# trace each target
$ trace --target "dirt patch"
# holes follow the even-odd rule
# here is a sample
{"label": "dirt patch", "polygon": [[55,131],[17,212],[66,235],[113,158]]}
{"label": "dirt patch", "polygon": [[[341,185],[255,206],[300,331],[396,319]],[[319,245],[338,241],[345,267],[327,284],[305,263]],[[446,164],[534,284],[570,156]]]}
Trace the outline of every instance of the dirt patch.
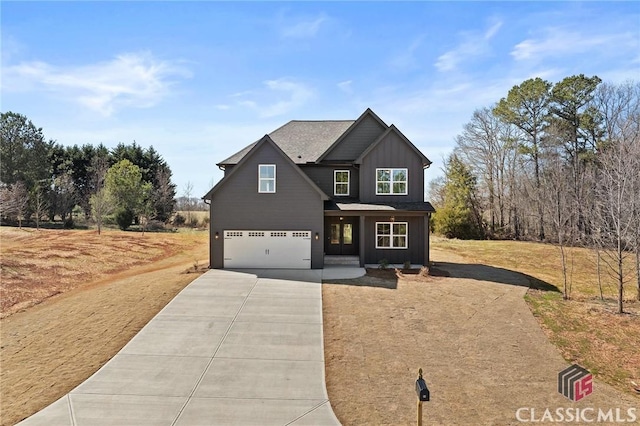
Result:
{"label": "dirt patch", "polygon": [[[205,232],[183,235],[146,234],[144,240],[137,240],[138,235],[113,236],[113,245],[103,244],[96,253],[96,247],[85,246],[85,264],[92,255],[106,262],[125,257],[117,271],[113,265],[95,265],[96,271],[89,271],[95,266],[77,263],[64,263],[69,279],[60,287],[52,285],[43,290],[29,284],[28,278],[22,281],[26,284],[9,289],[3,287],[3,293],[26,289],[21,295],[37,296],[29,301],[30,308],[24,308],[1,320],[0,337],[0,387],[2,395],[0,424],[11,425],[49,405],[81,383],[109,360],[161,309],[183,288],[204,270],[208,253],[208,236]],[[16,249],[38,252],[34,246],[33,236],[20,235],[23,243],[17,244],[10,238],[5,245],[5,233],[2,229],[2,262],[11,261]],[[52,239],[80,246],[83,239],[91,240],[90,231],[43,231],[50,234],[45,238],[37,238],[39,243]],[[48,257],[41,253],[42,266],[59,262],[60,256]],[[24,270],[45,276],[47,272],[31,267]],[[86,276],[98,278],[89,282],[83,280]],[[57,249],[51,252],[56,255],[65,250]],[[50,283],[50,276],[43,283]],[[55,291],[61,294],[51,297]],[[139,253],[147,253],[146,258]]]}
{"label": "dirt patch", "polygon": [[541,413],[547,407],[636,407],[639,401],[597,381],[595,393],[579,403],[573,403],[557,393],[556,374],[568,365],[549,342],[529,310],[523,298],[528,288],[526,277],[504,269],[466,263],[461,257],[438,252],[436,262],[448,277],[430,277],[412,281],[410,277],[374,276],[323,283],[323,309],[327,390],[335,413],[344,425],[374,424],[379,425],[414,424],[416,415],[415,382],[419,368],[423,368],[432,400],[424,405],[424,424],[502,424],[519,424],[514,414],[519,407],[533,407]]}

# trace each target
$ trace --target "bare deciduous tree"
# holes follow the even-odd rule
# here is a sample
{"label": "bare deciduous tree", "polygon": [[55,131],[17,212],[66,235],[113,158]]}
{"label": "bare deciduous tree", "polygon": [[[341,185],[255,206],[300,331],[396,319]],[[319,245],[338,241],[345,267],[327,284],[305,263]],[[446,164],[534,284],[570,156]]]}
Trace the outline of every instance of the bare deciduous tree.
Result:
{"label": "bare deciduous tree", "polygon": [[569,277],[567,263],[568,258],[566,248],[566,246],[572,244],[572,229],[570,225],[572,217],[574,213],[571,202],[569,190],[570,184],[567,172],[559,156],[554,155],[546,161],[546,167],[541,179],[544,197],[544,205],[547,212],[547,216],[551,221],[555,235],[556,242],[560,252],[563,277],[563,298],[566,300],[571,297],[571,281]]}
{"label": "bare deciduous tree", "polygon": [[0,192],[0,210],[3,217],[12,220],[17,220],[20,228],[25,217],[29,201],[29,195],[25,185],[21,180],[11,185],[4,185]]}
{"label": "bare deciduous tree", "polygon": [[481,189],[486,197],[489,225],[492,234],[496,234],[498,228],[503,235],[507,217],[505,208],[509,194],[507,193],[508,163],[516,146],[516,140],[513,127],[502,121],[488,107],[475,111],[470,122],[465,125],[463,133],[456,138],[456,151],[476,176],[480,177]]}
{"label": "bare deciduous tree", "polygon": [[114,208],[114,203],[110,193],[106,187],[103,187],[96,193],[90,196],[90,201],[92,216],[96,223],[98,234],[101,234],[102,225],[104,220],[104,217],[113,212]]}
{"label": "bare deciduous tree", "polygon": [[618,313],[623,313],[624,287],[633,273],[625,265],[625,259],[632,255],[634,248],[637,219],[633,213],[637,210],[638,194],[633,192],[637,189],[638,171],[637,136],[627,135],[619,140],[611,144],[599,157],[601,166],[598,186],[596,191],[597,199],[594,212],[597,218],[599,243],[608,272],[617,282]]}
{"label": "bare deciduous tree", "polygon": [[43,216],[45,216],[49,208],[49,204],[44,189],[38,184],[33,191],[32,203],[32,207],[36,225],[36,229],[40,230],[39,229],[40,221]]}
{"label": "bare deciduous tree", "polygon": [[193,209],[192,199],[193,191],[193,183],[189,180],[185,185],[183,192],[183,196],[185,200],[183,208],[187,213],[187,224],[191,225],[191,212]]}
{"label": "bare deciduous tree", "polygon": [[101,234],[102,225],[105,216],[113,212],[114,208],[114,202],[108,190],[105,186],[105,179],[109,166],[107,158],[101,157],[95,157],[92,162],[92,178],[94,187],[98,191],[90,196],[90,203],[92,216],[95,222],[96,222],[98,234]]}

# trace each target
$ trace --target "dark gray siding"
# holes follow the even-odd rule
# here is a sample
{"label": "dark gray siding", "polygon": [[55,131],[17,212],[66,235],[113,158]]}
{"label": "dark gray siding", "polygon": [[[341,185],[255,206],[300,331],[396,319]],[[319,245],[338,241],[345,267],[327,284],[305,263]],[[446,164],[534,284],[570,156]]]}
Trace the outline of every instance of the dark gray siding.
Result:
{"label": "dark gray siding", "polygon": [[[307,230],[319,234],[319,239],[312,238],[312,268],[323,268],[323,201],[320,195],[294,168],[295,167],[268,143],[264,143],[245,163],[237,167],[241,167],[213,194],[211,204],[211,244],[210,248],[211,268],[223,268],[223,230]],[[276,193],[258,193],[258,164],[276,164]],[[215,239],[215,232],[218,232],[219,238]]]}
{"label": "dark gray siding", "polygon": [[387,259],[389,263],[402,264],[406,261],[410,261],[413,264],[424,264],[425,260],[425,239],[428,235],[425,231],[425,221],[423,216],[413,216],[409,217],[395,216],[394,218],[395,222],[407,222],[409,238],[407,249],[376,249],[376,230],[375,226],[376,222],[389,222],[389,217],[383,216],[378,217],[365,217],[364,234],[365,245],[364,252],[366,264],[377,264],[382,259]]}
{"label": "dark gray siding", "polygon": [[368,115],[335,147],[324,159],[326,161],[339,161],[348,160],[352,161],[357,158],[387,129],[372,116]]}
{"label": "dark gray siding", "polygon": [[225,165],[224,170],[224,176],[226,176],[232,172],[234,166],[232,165]]}
{"label": "dark gray siding", "polygon": [[302,170],[315,184],[319,186],[322,191],[330,197],[340,200],[342,197],[338,196],[334,198],[334,170],[349,170],[350,172],[349,198],[359,198],[359,169],[352,166],[321,166],[309,165],[307,166],[299,166]]}
{"label": "dark gray siding", "polygon": [[[424,201],[424,174],[421,157],[396,134],[391,132],[364,158],[360,170],[360,201],[365,202],[405,202]],[[408,195],[388,195],[376,196],[376,168],[408,168]]]}

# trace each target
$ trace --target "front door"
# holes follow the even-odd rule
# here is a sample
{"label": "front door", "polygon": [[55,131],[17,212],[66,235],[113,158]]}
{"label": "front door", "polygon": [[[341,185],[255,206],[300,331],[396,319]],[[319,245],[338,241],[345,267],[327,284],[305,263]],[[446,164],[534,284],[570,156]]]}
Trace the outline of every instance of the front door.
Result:
{"label": "front door", "polygon": [[325,247],[325,253],[328,255],[358,255],[358,217],[325,217],[326,226],[325,233],[326,238]]}

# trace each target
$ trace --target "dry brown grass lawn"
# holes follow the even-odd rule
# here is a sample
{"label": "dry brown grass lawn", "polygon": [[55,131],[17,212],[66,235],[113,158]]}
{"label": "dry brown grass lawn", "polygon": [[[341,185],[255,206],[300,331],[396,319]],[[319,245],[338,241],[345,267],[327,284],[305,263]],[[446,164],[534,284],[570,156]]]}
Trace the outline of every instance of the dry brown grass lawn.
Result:
{"label": "dry brown grass lawn", "polygon": [[189,272],[202,272],[208,265],[208,232],[162,233],[141,233],[108,231],[99,236],[93,231],[22,230],[2,227],[0,231],[1,247],[3,318],[0,322],[0,424],[10,425],[32,414],[58,399],[90,376],[114,355],[163,307],[197,275]]}
{"label": "dry brown grass lawn", "polygon": [[[127,232],[108,230],[99,235],[94,231],[58,230],[0,227],[0,248],[1,252],[0,267],[2,274],[0,312],[3,317],[24,308],[34,305],[56,294],[63,293],[78,286],[105,278],[112,279],[115,274],[140,265],[152,265],[155,261],[172,257],[178,254],[188,252],[201,244],[205,233],[147,233]],[[206,255],[200,254],[192,260],[205,261]]]}
{"label": "dry brown grass lawn", "polygon": [[[635,277],[631,276],[631,280],[625,289],[625,315],[616,314],[616,302],[617,288],[613,279],[603,269],[601,276],[604,296],[604,300],[600,300],[595,253],[583,248],[568,248],[569,281],[571,300],[563,301],[561,293],[544,289],[530,289],[525,298],[531,310],[552,343],[557,346],[567,361],[577,363],[588,369],[600,379],[625,392],[632,392],[630,382],[640,383],[640,303],[636,299]],[[474,241],[452,240],[435,237],[431,241],[434,250],[453,252],[472,262],[501,267],[526,274],[534,287],[548,283],[562,291],[563,279],[559,249],[551,245],[531,242],[503,241]],[[627,268],[632,271],[632,264],[628,261]]]}

